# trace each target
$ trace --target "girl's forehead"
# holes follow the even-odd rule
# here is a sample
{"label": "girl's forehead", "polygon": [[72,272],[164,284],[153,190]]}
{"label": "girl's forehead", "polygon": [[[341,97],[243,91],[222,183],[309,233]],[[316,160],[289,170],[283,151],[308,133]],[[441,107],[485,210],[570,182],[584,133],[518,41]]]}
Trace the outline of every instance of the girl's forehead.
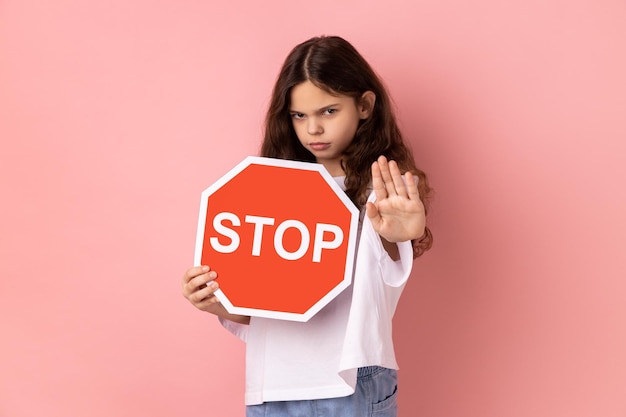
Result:
{"label": "girl's forehead", "polygon": [[317,86],[308,80],[291,88],[290,97],[291,108],[296,108],[300,110],[309,109],[318,109],[333,104],[341,104],[353,101],[352,97],[340,94],[333,94]]}

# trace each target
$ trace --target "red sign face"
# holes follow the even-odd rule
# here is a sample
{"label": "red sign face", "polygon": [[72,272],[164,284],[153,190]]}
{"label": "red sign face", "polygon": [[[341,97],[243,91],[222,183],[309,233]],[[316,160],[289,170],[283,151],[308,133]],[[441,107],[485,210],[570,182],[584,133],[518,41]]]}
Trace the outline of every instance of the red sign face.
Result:
{"label": "red sign face", "polygon": [[268,158],[248,157],[202,193],[196,248],[195,265],[208,265],[218,273],[220,288],[215,294],[230,313],[300,321],[308,320],[350,284],[353,267],[359,214],[357,209],[322,165]]}

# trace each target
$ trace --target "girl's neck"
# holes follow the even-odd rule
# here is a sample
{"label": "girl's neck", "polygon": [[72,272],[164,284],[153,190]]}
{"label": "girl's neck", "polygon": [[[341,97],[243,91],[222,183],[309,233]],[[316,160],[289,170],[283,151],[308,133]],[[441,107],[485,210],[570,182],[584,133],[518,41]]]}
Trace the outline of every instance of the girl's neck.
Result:
{"label": "girl's neck", "polygon": [[317,162],[323,164],[326,169],[330,174],[330,175],[334,177],[345,176],[345,173],[341,165],[340,161],[335,162],[323,161],[319,161]]}

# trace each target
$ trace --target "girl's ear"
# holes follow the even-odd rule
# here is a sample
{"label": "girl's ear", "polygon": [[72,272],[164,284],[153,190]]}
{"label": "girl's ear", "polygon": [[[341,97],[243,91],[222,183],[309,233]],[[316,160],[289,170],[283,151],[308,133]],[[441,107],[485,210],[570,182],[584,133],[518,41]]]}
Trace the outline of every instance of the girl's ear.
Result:
{"label": "girl's ear", "polygon": [[369,90],[363,93],[359,100],[358,106],[359,114],[361,119],[367,119],[371,114],[373,110],[376,99],[376,94]]}

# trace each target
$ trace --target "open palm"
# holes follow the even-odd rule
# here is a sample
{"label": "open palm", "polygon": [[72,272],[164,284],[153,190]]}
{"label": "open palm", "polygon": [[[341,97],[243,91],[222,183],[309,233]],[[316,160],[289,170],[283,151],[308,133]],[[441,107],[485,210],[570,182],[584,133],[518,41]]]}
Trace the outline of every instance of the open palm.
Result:
{"label": "open palm", "polygon": [[388,161],[384,156],[380,156],[377,161],[372,164],[372,185],[377,200],[367,203],[366,212],[376,232],[389,242],[402,242],[418,238],[423,235],[425,226],[425,213],[423,204],[419,196],[416,181],[411,173],[407,173],[403,177],[395,161]]}

